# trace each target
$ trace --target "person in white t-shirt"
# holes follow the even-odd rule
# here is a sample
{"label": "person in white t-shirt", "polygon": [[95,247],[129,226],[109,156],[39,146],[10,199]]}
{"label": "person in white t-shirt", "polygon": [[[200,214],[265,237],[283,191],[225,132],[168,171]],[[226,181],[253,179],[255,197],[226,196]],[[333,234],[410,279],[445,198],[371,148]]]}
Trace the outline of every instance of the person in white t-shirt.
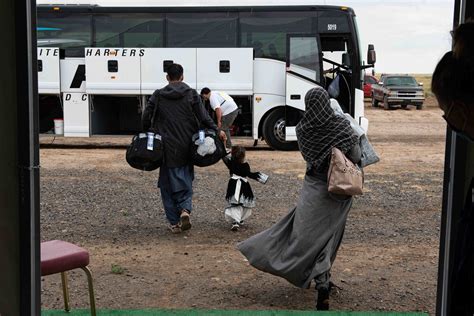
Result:
{"label": "person in white t-shirt", "polygon": [[238,107],[234,100],[227,93],[220,91],[212,91],[206,87],[201,90],[201,96],[205,102],[209,100],[211,108],[215,111],[217,120],[217,126],[225,132],[227,137],[226,145],[227,149],[232,147],[229,128],[233,123],[238,114]]}

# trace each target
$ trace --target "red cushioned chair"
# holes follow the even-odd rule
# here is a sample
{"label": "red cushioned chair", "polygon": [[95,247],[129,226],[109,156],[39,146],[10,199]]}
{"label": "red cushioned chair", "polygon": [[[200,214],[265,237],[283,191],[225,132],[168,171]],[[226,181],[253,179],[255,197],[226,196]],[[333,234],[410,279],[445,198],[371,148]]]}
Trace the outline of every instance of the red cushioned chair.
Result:
{"label": "red cushioned chair", "polygon": [[93,286],[93,282],[91,272],[88,267],[89,261],[89,253],[84,249],[68,242],[57,240],[51,240],[53,241],[41,242],[41,275],[44,276],[59,273],[61,273],[65,310],[69,313],[69,297],[66,274],[67,271],[79,268],[85,271],[88,280],[91,314],[92,316],[96,316],[95,301]]}

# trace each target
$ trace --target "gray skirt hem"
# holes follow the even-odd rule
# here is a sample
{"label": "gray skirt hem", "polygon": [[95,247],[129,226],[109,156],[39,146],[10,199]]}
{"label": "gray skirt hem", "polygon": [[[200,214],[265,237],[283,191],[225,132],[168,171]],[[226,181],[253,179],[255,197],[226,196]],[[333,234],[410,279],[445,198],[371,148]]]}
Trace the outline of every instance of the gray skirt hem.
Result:
{"label": "gray skirt hem", "polygon": [[322,274],[330,271],[342,238],[348,213],[352,203],[352,197],[335,195],[331,194],[327,191],[327,182],[310,175],[306,175],[297,206],[278,222],[266,230],[261,232],[238,244],[237,248],[248,260],[251,265],[262,271],[282,277],[297,287],[308,288],[312,280]]}

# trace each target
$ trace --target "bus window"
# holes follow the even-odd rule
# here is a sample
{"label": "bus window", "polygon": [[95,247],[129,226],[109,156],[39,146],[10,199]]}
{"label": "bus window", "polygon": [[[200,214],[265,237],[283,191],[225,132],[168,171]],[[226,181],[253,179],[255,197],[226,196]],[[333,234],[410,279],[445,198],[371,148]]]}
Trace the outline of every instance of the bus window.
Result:
{"label": "bus window", "polygon": [[333,63],[339,64],[343,64],[343,55],[349,53],[347,40],[341,37],[321,37],[321,46],[322,44],[323,57],[327,60],[334,62],[335,63],[324,61],[323,67],[326,72],[330,69],[338,67]]}
{"label": "bus window", "polygon": [[289,55],[290,69],[312,80],[316,81],[320,81],[320,62],[319,57],[320,51],[318,45],[317,38],[312,36],[303,37],[297,36],[293,37],[293,35],[290,39],[290,50]]}
{"label": "bus window", "polygon": [[316,18],[314,17],[315,13],[296,12],[256,12],[252,13],[240,13],[240,29],[241,47],[253,47],[255,52],[255,57],[260,57],[271,58],[286,61],[287,47],[287,34],[295,33],[298,34],[309,34],[314,33],[314,29]]}
{"label": "bus window", "polygon": [[237,15],[225,13],[176,13],[174,14],[167,14],[167,47],[237,47]]}
{"label": "bus window", "polygon": [[73,14],[63,13],[59,15],[48,13],[38,13],[37,32],[39,47],[58,47],[64,49],[66,57],[79,57],[84,55],[84,47],[91,46],[91,16],[86,14]]}
{"label": "bus window", "polygon": [[142,14],[112,14],[102,14],[94,16],[95,34],[96,32],[95,43],[95,47],[163,47],[163,21],[165,20],[158,15]]}

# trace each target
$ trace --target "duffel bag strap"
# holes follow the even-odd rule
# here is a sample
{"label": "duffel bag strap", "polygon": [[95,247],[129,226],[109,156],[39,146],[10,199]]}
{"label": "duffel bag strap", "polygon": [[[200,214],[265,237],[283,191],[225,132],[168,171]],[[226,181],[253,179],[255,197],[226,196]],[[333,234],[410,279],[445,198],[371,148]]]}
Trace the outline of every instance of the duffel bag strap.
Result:
{"label": "duffel bag strap", "polygon": [[154,125],[156,117],[157,110],[159,105],[160,97],[160,91],[162,90],[158,90],[157,96],[156,98],[155,105],[153,113],[151,120],[151,125],[149,131],[156,133],[157,131],[155,129]]}

